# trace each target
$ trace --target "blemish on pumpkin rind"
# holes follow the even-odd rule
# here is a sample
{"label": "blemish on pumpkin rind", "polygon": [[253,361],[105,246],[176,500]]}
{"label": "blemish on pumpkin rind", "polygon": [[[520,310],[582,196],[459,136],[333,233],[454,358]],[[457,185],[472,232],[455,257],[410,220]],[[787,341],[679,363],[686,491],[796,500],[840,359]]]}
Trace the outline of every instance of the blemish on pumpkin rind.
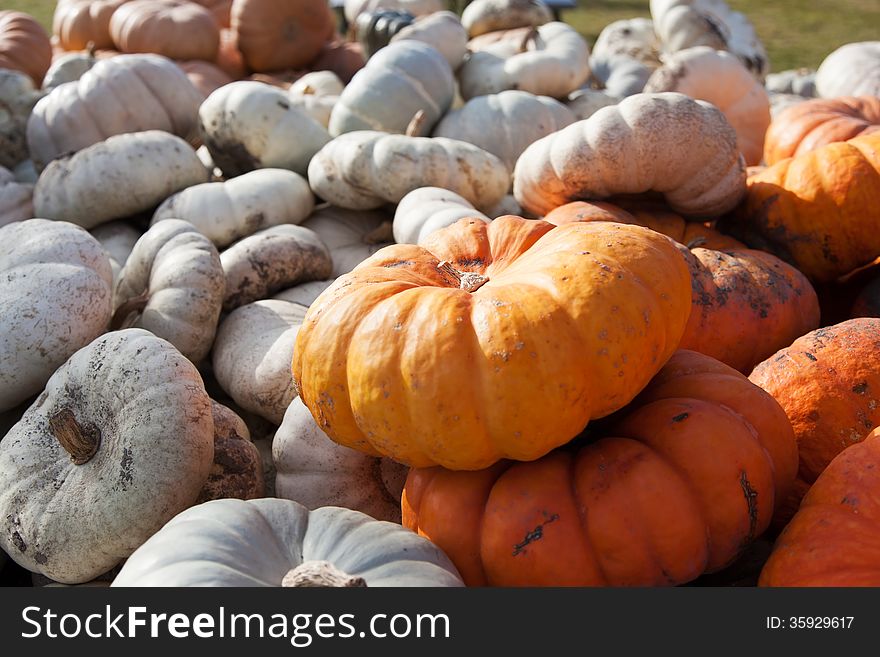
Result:
{"label": "blemish on pumpkin rind", "polygon": [[747,473],[743,470],[741,473],[740,482],[747,504],[750,525],[748,534],[741,545],[744,547],[751,543],[755,538],[758,521],[758,493],[751,485],[747,477]]}
{"label": "blemish on pumpkin rind", "polygon": [[512,556],[517,556],[526,553],[526,547],[533,542],[543,538],[543,527],[559,519],[559,515],[554,513],[543,523],[539,524],[531,531],[526,534],[522,542],[514,545]]}

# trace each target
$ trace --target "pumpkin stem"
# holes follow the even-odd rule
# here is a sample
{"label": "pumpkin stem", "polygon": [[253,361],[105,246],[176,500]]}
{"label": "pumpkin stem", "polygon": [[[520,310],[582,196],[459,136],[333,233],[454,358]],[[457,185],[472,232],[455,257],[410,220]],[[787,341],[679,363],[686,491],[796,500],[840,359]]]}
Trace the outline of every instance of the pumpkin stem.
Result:
{"label": "pumpkin stem", "polygon": [[487,282],[489,281],[489,278],[476,272],[463,272],[456,269],[447,261],[441,261],[438,265],[438,269],[450,275],[457,280],[459,284],[459,288],[468,292],[474,292]]}
{"label": "pumpkin stem", "polygon": [[135,323],[141,312],[146,306],[149,300],[149,292],[146,291],[140,295],[129,299],[119,306],[112,317],[110,326],[111,330],[119,330],[132,327]]}
{"label": "pumpkin stem", "polygon": [[287,572],[281,582],[281,587],[342,587],[346,588],[357,587],[367,587],[365,580],[360,577],[354,577],[340,570],[330,563],[326,561],[311,560],[305,562]]}
{"label": "pumpkin stem", "polygon": [[314,95],[317,93],[316,92],[315,88],[311,85],[306,85],[301,91],[302,96],[303,95]]}
{"label": "pumpkin stem", "polygon": [[97,451],[101,441],[101,432],[94,424],[80,424],[76,419],[73,412],[69,409],[62,409],[53,415],[49,420],[49,428],[50,432],[70,455],[74,465],[81,465],[90,461]]}
{"label": "pumpkin stem", "polygon": [[426,119],[426,113],[422,110],[418,110],[409,123],[404,134],[410,137],[417,136],[423,125]]}
{"label": "pumpkin stem", "polygon": [[378,226],[363,236],[363,241],[365,244],[374,245],[393,241],[393,237],[392,222],[389,220],[385,220]]}
{"label": "pumpkin stem", "polygon": [[88,54],[90,58],[95,58],[96,54],[96,45],[94,41],[90,40],[87,44],[86,49]]}
{"label": "pumpkin stem", "polygon": [[524,36],[518,48],[518,52],[522,53],[527,51],[529,43],[535,42],[539,35],[537,28],[533,26]]}

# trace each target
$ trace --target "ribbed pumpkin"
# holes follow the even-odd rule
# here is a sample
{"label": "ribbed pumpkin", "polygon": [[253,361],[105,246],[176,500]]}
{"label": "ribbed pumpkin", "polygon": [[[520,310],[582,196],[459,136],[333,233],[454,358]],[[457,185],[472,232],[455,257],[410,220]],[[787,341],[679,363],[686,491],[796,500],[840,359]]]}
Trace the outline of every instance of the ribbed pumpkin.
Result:
{"label": "ribbed pumpkin", "polygon": [[869,96],[856,97],[842,97],[831,99],[812,99],[787,107],[772,122],[767,132],[764,147],[764,160],[769,166],[789,157],[800,155],[830,143],[846,141],[860,135],[880,131],[880,98]]}
{"label": "ribbed pumpkin", "polygon": [[748,178],[746,198],[734,214],[724,220],[723,229],[752,247],[771,252],[792,264],[814,281],[831,281],[873,261],[880,253],[880,233],[876,226],[877,200],[880,196],[880,132],[839,143],[833,143],[796,157],[783,160]]}
{"label": "ribbed pumpkin", "polygon": [[220,36],[217,21],[209,10],[187,0],[135,0],[125,4],[113,13],[110,22],[110,33],[116,48],[122,53],[154,53],[180,60],[198,59],[212,62],[217,56]]}
{"label": "ribbed pumpkin", "polygon": [[876,428],[860,443],[848,448],[833,460],[809,490],[797,513],[779,537],[759,579],[760,586],[835,587],[880,586],[880,457],[880,428]]}
{"label": "ribbed pumpkin", "polygon": [[109,24],[114,11],[130,0],[58,0],[53,17],[53,33],[63,50],[76,51],[86,49],[91,41],[97,49],[113,48],[113,41],[110,35]]}
{"label": "ribbed pumpkin", "polygon": [[402,497],[403,524],[429,538],[449,555],[468,585],[528,586],[677,585],[724,567],[768,527],[777,498],[786,493],[794,477],[797,459],[794,439],[786,415],[772,397],[727,366],[696,352],[678,351],[637,398],[598,431],[585,434],[583,439],[533,462],[516,464],[506,461],[480,472],[453,472],[439,468],[411,470]]}
{"label": "ribbed pumpkin", "polygon": [[767,357],[819,325],[820,311],[818,298],[809,281],[799,271],[770,254],[751,249],[731,238],[703,225],[688,222],[674,213],[646,205],[627,206],[632,214],[611,204],[576,202],[557,208],[544,218],[551,223],[560,224],[575,221],[613,221],[643,225],[665,234],[691,250],[686,257],[692,276],[692,311],[679,348],[693,350],[713,357],[745,374]]}
{"label": "ribbed pumpkin", "polygon": [[26,13],[15,11],[0,11],[0,69],[8,69],[22,71],[31,77],[38,88],[41,84],[44,76],[51,64],[52,50],[48,35],[42,26],[32,17]]}
{"label": "ribbed pumpkin", "polygon": [[861,441],[869,431],[880,423],[880,360],[876,357],[880,349],[880,318],[858,318],[808,333],[757,366],[748,378],[772,395],[786,411],[794,430],[800,456],[798,479],[794,491],[776,518],[781,524],[790,518],[804,494],[835,456],[852,444]]}
{"label": "ribbed pumpkin", "polygon": [[190,0],[208,9],[214,17],[219,27],[224,28],[229,28],[231,23],[231,10],[232,0]]}
{"label": "ribbed pumpkin", "polygon": [[292,370],[298,393],[323,431],[338,443],[419,467],[439,464],[453,469],[472,470],[486,467],[500,459],[532,460],[571,439],[592,419],[608,415],[630,401],[674,352],[690,312],[690,276],[672,240],[644,228],[610,223],[576,224],[561,226],[507,215],[490,223],[466,218],[429,236],[422,245],[392,245],[381,250],[330,286],[312,305],[297,338]]}

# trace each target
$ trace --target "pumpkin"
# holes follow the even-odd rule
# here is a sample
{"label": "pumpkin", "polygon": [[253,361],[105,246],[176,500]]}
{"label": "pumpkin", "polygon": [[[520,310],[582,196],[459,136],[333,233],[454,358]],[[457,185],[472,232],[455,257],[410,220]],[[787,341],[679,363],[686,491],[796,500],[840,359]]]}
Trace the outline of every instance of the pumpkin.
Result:
{"label": "pumpkin", "polygon": [[617,104],[621,99],[611,95],[605,91],[590,89],[580,89],[571,93],[565,103],[570,112],[574,115],[576,121],[584,120],[588,118],[601,108]]}
{"label": "pumpkin", "polygon": [[223,306],[227,312],[242,305],[266,298],[278,291],[303,282],[326,279],[332,273],[332,262],[329,250],[314,232],[302,226],[283,224],[259,231],[233,244],[221,254],[220,258],[226,278],[226,293]]}
{"label": "pumpkin", "polygon": [[296,501],[311,509],[327,506],[339,506],[364,513],[377,519],[400,523],[401,518],[400,499],[408,468],[390,459],[371,456],[337,444],[322,432],[301,400],[296,398],[291,401],[272,443],[273,458],[276,468],[276,493],[278,497]]}
{"label": "pumpkin", "polygon": [[548,6],[542,2],[537,2],[533,0],[474,0],[466,5],[461,15],[461,21],[471,38],[487,33],[522,27],[536,27],[552,21],[553,16]]}
{"label": "pumpkin", "polygon": [[126,3],[113,13],[110,22],[110,32],[116,49],[125,53],[156,53],[173,59],[184,60],[190,59],[212,61],[216,58],[219,46],[219,26],[210,11],[190,0],[135,0]]}
{"label": "pumpkin", "polygon": [[259,230],[281,224],[300,223],[310,214],[314,206],[314,199],[304,178],[293,172],[282,169],[260,169],[224,182],[207,183],[194,186],[168,197],[155,211],[152,222],[175,218],[182,218],[191,223],[219,247],[224,247]]}
{"label": "pumpkin", "polygon": [[262,83],[250,81],[240,81],[223,86],[208,97],[198,110],[201,135],[214,161],[227,177],[237,176],[255,169],[266,168],[288,169],[302,175],[306,174],[310,160],[331,138],[323,126],[292,104],[284,91]]}
{"label": "pumpkin", "polygon": [[126,561],[112,586],[262,586],[305,587],[462,586],[456,569],[441,550],[428,541],[394,523],[379,521],[359,512],[337,507],[324,507],[311,511],[294,501],[277,499],[239,500],[213,500],[189,509],[169,522]]}
{"label": "pumpkin", "polygon": [[19,565],[62,583],[86,582],[116,566],[175,514],[193,504],[207,478],[213,457],[213,425],[210,403],[197,369],[168,343],[141,329],[106,333],[78,351],[52,375],[38,399],[0,444],[0,545]]}
{"label": "pumpkin", "polygon": [[347,24],[354,25],[360,13],[382,10],[395,10],[406,11],[415,16],[426,16],[447,9],[444,0],[344,0],[343,11]]}
{"label": "pumpkin", "polygon": [[272,299],[280,300],[301,305],[307,309],[315,300],[333,281],[333,279],[320,280],[304,282],[285,289],[273,295]]}
{"label": "pumpkin", "polygon": [[336,136],[357,130],[372,130],[404,134],[416,112],[424,112],[424,121],[415,134],[428,135],[433,127],[451,105],[454,92],[454,81],[451,68],[441,53],[431,46],[418,41],[406,40],[388,45],[371,58],[366,66],[355,75],[343,91],[331,114],[329,129],[331,135]]}
{"label": "pumpkin", "polygon": [[[298,392],[323,431],[338,443],[419,467],[438,464],[455,469],[480,469],[502,458],[532,460],[574,437],[590,419],[605,416],[629,402],[674,351],[690,313],[690,275],[672,240],[644,228],[611,223],[573,224],[559,227],[507,215],[487,224],[479,219],[464,219],[427,237],[422,246],[395,245],[382,249],[327,289],[310,308],[297,338],[292,371]],[[414,343],[410,335],[433,336]]]}
{"label": "pumpkin", "polygon": [[361,210],[377,208],[388,202],[397,203],[410,191],[425,186],[442,187],[465,197],[478,208],[490,208],[501,200],[509,188],[510,172],[496,156],[466,142],[439,137],[430,138],[388,134],[375,131],[355,131],[336,137],[320,150],[309,163],[309,183],[315,194],[332,204],[344,208]]}
{"label": "pumpkin", "polygon": [[43,80],[42,88],[47,91],[67,82],[73,82],[78,80],[97,63],[98,59],[93,52],[74,52],[65,54],[53,59],[52,63]]}
{"label": "pumpkin", "polygon": [[117,135],[83,149],[76,154],[53,160],[42,172],[34,190],[34,209],[37,216],[72,222],[87,228],[150,209],[179,190],[205,182],[209,174],[191,147],[180,138],[163,131],[152,130]]}
{"label": "pumpkin", "polygon": [[162,130],[191,141],[197,138],[198,107],[203,98],[179,67],[167,58],[152,54],[142,55],[123,55],[99,61],[74,84],[62,85],[54,89],[36,104],[27,124],[27,139],[31,156],[38,169],[43,169],[50,161],[63,155],[78,151],[115,135],[152,130]]}
{"label": "pumpkin", "polygon": [[450,11],[440,11],[418,18],[412,24],[403,27],[390,38],[391,43],[403,40],[414,40],[426,43],[438,50],[448,62],[453,71],[458,69],[466,55],[468,36],[457,14]]}
{"label": "pumpkin", "polygon": [[124,221],[112,221],[100,225],[90,230],[91,235],[100,243],[107,253],[111,267],[113,278],[114,287],[125,264],[135,245],[143,233]]}
{"label": "pumpkin", "polygon": [[196,501],[197,504],[216,499],[232,498],[244,500],[259,498],[265,496],[265,488],[261,456],[258,449],[250,439],[250,433],[244,421],[231,409],[211,399],[211,404],[214,432],[214,459],[206,481]]}
{"label": "pumpkin", "polygon": [[36,171],[32,161],[30,160],[23,160],[12,168],[12,172],[16,180],[17,181],[31,184],[35,184],[38,179],[39,175]]}
{"label": "pumpkin", "polygon": [[358,42],[361,46],[365,57],[368,59],[379,50],[388,45],[392,37],[403,28],[414,23],[415,17],[407,11],[380,9],[372,12],[363,12],[358,15],[353,27]]}
{"label": "pumpkin", "polygon": [[392,242],[392,216],[383,210],[357,211],[326,205],[314,212],[302,225],[314,231],[329,249],[333,263],[332,277],[337,277],[352,270],[361,262]]}
{"label": "pumpkin", "polygon": [[21,183],[16,180],[12,172],[0,165],[0,227],[14,222],[25,221],[33,217],[33,185],[28,183]]}
{"label": "pumpkin", "polygon": [[293,83],[288,90],[288,97],[290,104],[305,113],[327,129],[333,108],[338,101],[344,85],[338,76],[331,71],[314,71],[305,74]]}
{"label": "pumpkin", "polygon": [[880,97],[865,96],[861,97],[843,97],[831,99],[811,99],[783,110],[774,120],[767,132],[764,151],[764,159],[769,166],[786,158],[800,155],[830,143],[846,141],[860,135],[880,131]]}
{"label": "pumpkin", "polygon": [[26,133],[28,120],[34,106],[44,94],[35,88],[30,77],[19,71],[0,69],[0,166],[11,169],[29,157]]}
{"label": "pumpkin", "polygon": [[605,60],[617,56],[624,56],[632,58],[654,69],[660,65],[659,53],[661,49],[661,44],[655,32],[652,20],[645,18],[635,18],[614,21],[605,26],[599,34],[592,48],[591,56]]}
{"label": "pumpkin", "polygon": [[0,305],[3,309],[3,339],[0,343],[0,412],[10,409],[40,391],[52,374],[75,352],[105,331],[111,315],[112,275],[109,261],[101,245],[85,231],[69,223],[30,219],[0,226]]}
{"label": "pumpkin", "polygon": [[794,517],[779,537],[760,575],[759,585],[774,587],[835,587],[880,586],[880,548],[878,544],[878,528],[880,524],[880,506],[876,493],[880,480],[880,429],[875,429],[860,443],[850,446],[834,458],[810,488]]}
{"label": "pumpkin", "polygon": [[880,41],[866,41],[845,44],[833,51],[823,60],[816,73],[816,88],[818,97],[833,98],[843,96],[880,96]]}
{"label": "pumpkin", "polygon": [[219,42],[217,57],[214,63],[229,76],[235,80],[243,78],[247,73],[247,68],[244,62],[242,54],[238,48],[237,34],[231,29],[220,29]]}
{"label": "pumpkin", "polygon": [[215,65],[209,62],[200,60],[178,61],[178,66],[184,71],[190,81],[203,97],[207,98],[212,93],[223,86],[232,83],[233,79],[225,72]]}
{"label": "pumpkin", "polygon": [[737,134],[737,146],[744,156],[747,165],[759,164],[762,158],[765,133],[771,121],[768,95],[763,86],[732,54],[705,46],[699,46],[677,52],[666,58],[662,66],[654,72],[645,85],[644,91],[651,93],[672,91],[686,94],[693,98],[710,102],[720,109]]}
{"label": "pumpkin", "polygon": [[74,51],[85,50],[91,42],[97,49],[108,49],[114,47],[109,27],[111,18],[114,12],[129,0],[58,0],[53,17],[53,33],[63,50]]}
{"label": "pumpkin", "polygon": [[541,215],[573,199],[604,198],[618,194],[638,194],[653,190],[662,193],[672,209],[689,219],[711,218],[737,206],[745,191],[745,163],[737,148],[736,133],[719,110],[708,103],[672,92],[657,94],[640,94],[624,99],[617,105],[600,109],[587,120],[577,122],[530,145],[519,158],[514,173],[514,195],[525,210]]}
{"label": "pumpkin", "polygon": [[[793,105],[799,104],[804,102],[808,99],[802,96],[794,94],[789,94],[770,92],[768,96],[770,103],[771,123],[785,110]],[[749,171],[751,176],[752,171]]]}
{"label": "pumpkin", "polygon": [[656,67],[649,66],[638,60],[625,55],[613,55],[608,57],[591,56],[590,61],[592,83],[613,97],[620,99],[643,92],[648,81],[656,69]]}
{"label": "pumpkin", "polygon": [[52,58],[52,50],[48,34],[35,18],[23,12],[9,10],[0,12],[0,69],[8,69],[20,71],[31,77],[35,86],[39,87],[47,70],[50,66]]}
{"label": "pumpkin", "polygon": [[476,210],[466,199],[459,195],[439,187],[424,187],[412,191],[402,198],[396,209],[393,222],[393,233],[394,241],[399,244],[420,244],[433,232],[455,223],[461,218],[476,218],[488,222],[490,218]]}
{"label": "pumpkin", "polygon": [[498,157],[509,171],[513,171],[516,161],[528,145],[574,122],[574,116],[562,103],[545,96],[536,96],[525,91],[509,90],[496,94],[479,96],[468,101],[460,108],[447,113],[433,131],[433,136],[459,140],[473,144]]}
{"label": "pumpkin", "polygon": [[225,278],[219,255],[211,241],[190,224],[180,220],[166,220],[153,225],[136,243],[119,276],[114,295],[114,328],[140,327],[168,341],[194,363],[203,359],[210,351],[224,298]]}
{"label": "pumpkin", "polygon": [[880,252],[880,235],[871,220],[880,190],[880,133],[875,132],[840,143],[832,143],[795,157],[782,160],[749,178],[747,192],[741,206],[722,222],[722,229],[753,247],[771,252],[795,266],[812,280],[820,282],[831,281],[873,261]]}
{"label": "pumpkin", "polygon": [[497,93],[509,89],[518,89],[539,95],[563,98],[583,84],[590,76],[589,51],[586,41],[569,25],[556,21],[526,31],[525,36],[519,43],[511,39],[506,39],[469,55],[458,71],[458,78],[461,96],[465,101],[480,95]]}
{"label": "pumpkin", "polygon": [[357,72],[364,67],[366,62],[362,48],[358,43],[345,41],[341,39],[335,39],[324,44],[317,58],[311,62],[310,66],[313,71],[329,70],[336,74],[345,84],[349,83]]}
{"label": "pumpkin", "polygon": [[231,12],[231,26],[237,37],[238,47],[248,68],[257,72],[278,70],[288,68],[303,68],[318,56],[322,46],[331,39],[335,31],[334,18],[328,2],[324,0],[288,0],[282,3],[275,0],[233,0]]}
{"label": "pumpkin", "polygon": [[767,74],[765,81],[765,87],[769,93],[778,93],[798,95],[807,98],[812,98],[817,95],[815,85],[816,71],[811,69],[803,68],[791,69]]}
{"label": "pumpkin", "polygon": [[833,459],[848,446],[863,439],[872,428],[880,424],[880,366],[875,355],[880,345],[880,318],[859,318],[815,330],[803,336],[758,365],[750,375],[750,380],[772,394],[788,415],[797,438],[800,463],[796,488],[776,518],[780,525],[790,519],[803,495]]}
{"label": "pumpkin", "polygon": [[671,53],[697,46],[708,46],[717,50],[729,51],[741,60],[746,67],[757,77],[762,80],[769,69],[769,60],[763,45],[756,34],[754,27],[744,14],[732,10],[724,0],[651,0],[650,7],[654,28],[665,52]]}
{"label": "pumpkin", "polygon": [[229,28],[231,24],[231,10],[232,0],[190,0],[208,9],[214,17],[217,24],[220,28]]}
{"label": "pumpkin", "polygon": [[876,317],[880,318],[880,276],[875,273],[858,293],[853,303],[850,313],[850,317],[854,318],[863,317]]}
{"label": "pumpkin", "polygon": [[412,469],[402,495],[403,524],[433,541],[448,554],[468,585],[521,586],[675,586],[728,565],[768,526],[777,500],[790,488],[796,469],[796,449],[788,419],[774,399],[734,370],[704,355],[681,349],[668,361],[635,401],[582,441],[530,463],[502,462],[479,472],[454,472],[440,468]]}

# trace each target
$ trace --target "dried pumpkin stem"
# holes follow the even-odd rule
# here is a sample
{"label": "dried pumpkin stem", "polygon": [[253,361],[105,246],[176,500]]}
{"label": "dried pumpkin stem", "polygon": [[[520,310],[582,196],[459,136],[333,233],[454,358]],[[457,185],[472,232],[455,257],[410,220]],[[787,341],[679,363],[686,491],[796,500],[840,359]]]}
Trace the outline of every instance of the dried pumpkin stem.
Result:
{"label": "dried pumpkin stem", "polygon": [[311,560],[305,562],[287,572],[281,582],[281,587],[334,587],[338,588],[367,587],[365,580],[360,577],[354,577],[340,570],[330,563],[326,561]]}
{"label": "dried pumpkin stem", "polygon": [[140,295],[129,299],[119,306],[112,317],[110,326],[111,330],[119,330],[132,327],[137,320],[137,318],[149,302],[149,292],[146,291]]}
{"label": "dried pumpkin stem", "polygon": [[389,220],[385,220],[377,227],[364,235],[363,240],[364,244],[372,245],[384,243],[393,241],[393,231],[392,222]]}
{"label": "dried pumpkin stem", "polygon": [[79,423],[70,409],[62,409],[53,415],[49,420],[49,428],[50,432],[70,455],[74,464],[79,465],[87,463],[96,454],[101,441],[101,431],[94,425],[89,423],[85,424]]}
{"label": "dried pumpkin stem", "polygon": [[418,135],[426,119],[426,113],[422,110],[418,110],[412,118],[405,131],[405,135],[410,137]]}
{"label": "dried pumpkin stem", "polygon": [[94,41],[90,40],[87,44],[86,49],[89,57],[94,59],[96,56],[96,45]]}
{"label": "dried pumpkin stem", "polygon": [[454,277],[459,283],[459,288],[468,292],[474,292],[487,282],[489,281],[489,278],[481,274],[474,272],[463,272],[456,269],[447,261],[441,261],[438,265],[438,269]]}
{"label": "dried pumpkin stem", "polygon": [[314,95],[317,93],[316,92],[315,88],[311,85],[306,85],[301,91],[302,96],[303,95]]}

